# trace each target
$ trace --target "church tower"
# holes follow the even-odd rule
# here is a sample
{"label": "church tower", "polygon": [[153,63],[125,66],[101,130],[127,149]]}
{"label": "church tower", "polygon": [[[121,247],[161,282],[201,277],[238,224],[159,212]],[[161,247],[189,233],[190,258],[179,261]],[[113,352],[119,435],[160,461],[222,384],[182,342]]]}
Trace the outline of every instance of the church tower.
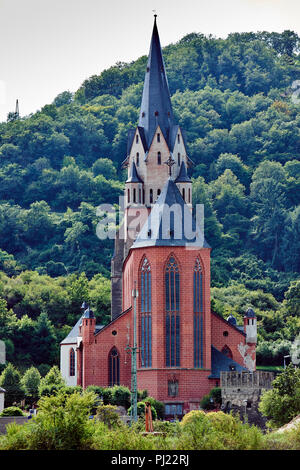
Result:
{"label": "church tower", "polygon": [[[115,251],[112,260],[111,278],[112,282],[112,305],[111,316],[113,320],[122,313],[122,271],[123,263],[134,240],[160,194],[169,176],[175,181],[187,205],[192,209],[192,196],[191,181],[187,174],[187,168],[193,164],[187,155],[184,134],[179,125],[175,123],[166,73],[155,16],[154,24],[145,75],[143,92],[138,125],[135,129],[131,129],[128,134],[127,155],[123,163],[123,168],[127,168],[128,174],[124,192],[125,210],[124,220],[115,242]],[[137,213],[141,222],[136,228],[133,222],[137,217]]]}
{"label": "church tower", "polygon": [[[61,343],[61,368],[67,383],[82,385],[84,389],[89,385],[107,386],[122,385],[130,387],[132,376],[131,363],[128,352],[136,340],[138,351],[136,365],[137,389],[147,389],[149,395],[165,403],[165,416],[169,419],[182,416],[188,411],[199,408],[202,397],[220,383],[220,372],[225,371],[234,371],[238,373],[255,369],[256,319],[253,311],[248,310],[244,320],[244,326],[239,326],[232,315],[226,320],[211,310],[210,293],[210,257],[211,249],[192,210],[192,183],[187,172],[192,163],[187,154],[184,133],[175,122],[155,18],[145,77],[138,127],[129,131],[127,155],[123,163],[128,172],[124,193],[124,219],[116,238],[111,270],[112,303],[111,322],[105,325],[97,325],[93,312],[88,308],[68,335]],[[132,291],[137,288],[138,296],[133,305]]]}

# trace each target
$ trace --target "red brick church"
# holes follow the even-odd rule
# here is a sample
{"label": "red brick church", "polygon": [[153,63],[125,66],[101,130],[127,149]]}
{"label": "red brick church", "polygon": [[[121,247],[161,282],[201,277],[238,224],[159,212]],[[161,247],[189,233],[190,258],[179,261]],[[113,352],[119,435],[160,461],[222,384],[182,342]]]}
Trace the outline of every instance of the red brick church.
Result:
{"label": "red brick church", "polygon": [[[122,165],[128,169],[128,178],[125,184],[125,215],[123,224],[116,239],[111,271],[112,297],[111,322],[106,326],[97,325],[92,310],[88,307],[69,334],[61,343],[61,371],[68,385],[87,385],[110,386],[121,384],[131,388],[131,357],[127,348],[133,346],[134,328],[136,328],[137,348],[137,389],[147,389],[148,394],[165,403],[167,416],[182,415],[189,410],[198,408],[201,398],[212,388],[219,385],[221,370],[255,370],[256,320],[253,310],[249,309],[245,314],[243,327],[237,326],[235,318],[231,315],[225,320],[211,311],[210,296],[210,259],[211,249],[192,213],[192,182],[188,175],[188,168],[193,164],[187,154],[185,136],[179,126],[175,123],[160,42],[155,18],[145,78],[138,126],[128,133],[127,156]],[[136,286],[138,294],[136,301],[136,323],[134,327],[134,301],[132,294]]]}

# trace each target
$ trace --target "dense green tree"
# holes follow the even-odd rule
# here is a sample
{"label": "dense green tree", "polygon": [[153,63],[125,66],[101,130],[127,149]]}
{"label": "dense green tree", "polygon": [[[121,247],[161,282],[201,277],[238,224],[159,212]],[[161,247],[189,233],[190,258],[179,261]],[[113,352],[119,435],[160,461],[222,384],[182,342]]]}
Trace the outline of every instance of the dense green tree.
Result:
{"label": "dense green tree", "polygon": [[34,334],[34,338],[32,342],[32,347],[34,355],[36,362],[40,363],[44,363],[53,364],[58,358],[58,348],[56,335],[55,330],[46,313],[41,313],[38,318],[35,327]]}
{"label": "dense green tree", "polygon": [[41,379],[41,376],[38,370],[34,367],[29,367],[24,374],[21,379],[21,384],[25,394],[26,398],[33,402],[37,400],[39,396],[39,387]]}
{"label": "dense green tree", "polygon": [[272,390],[265,391],[262,395],[261,400],[259,405],[259,409],[263,415],[269,418],[269,423],[271,426],[278,427],[287,423],[300,413],[300,369],[296,368],[290,364],[283,373],[279,374],[272,384]]}
{"label": "dense green tree", "polygon": [[217,247],[221,242],[221,231],[222,227],[217,218],[216,213],[214,210],[212,202],[210,198],[208,188],[204,181],[203,177],[199,177],[193,180],[193,203],[194,207],[198,204],[204,204],[204,237],[208,240],[212,247]]}
{"label": "dense green tree", "polygon": [[23,399],[24,395],[20,382],[21,378],[19,371],[9,362],[6,367],[2,373],[0,377],[0,386],[6,390],[5,397],[5,407],[13,405],[15,403],[19,403]]}

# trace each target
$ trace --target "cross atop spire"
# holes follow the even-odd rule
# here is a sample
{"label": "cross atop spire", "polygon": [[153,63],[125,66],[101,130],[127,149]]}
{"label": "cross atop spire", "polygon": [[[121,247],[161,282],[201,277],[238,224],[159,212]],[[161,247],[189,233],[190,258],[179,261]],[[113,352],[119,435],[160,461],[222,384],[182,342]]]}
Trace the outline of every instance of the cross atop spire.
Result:
{"label": "cross atop spire", "polygon": [[150,145],[158,124],[168,143],[173,125],[173,112],[171,102],[169,89],[165,69],[157,26],[156,19],[157,16],[155,12],[154,17],[154,23],[150,48],[145,77],[143,93],[139,121],[139,126],[143,127],[148,147]]}
{"label": "cross atop spire", "polygon": [[171,176],[171,171],[172,167],[175,163],[175,162],[172,158],[170,154],[168,160],[164,162],[167,165],[169,169],[169,176]]}

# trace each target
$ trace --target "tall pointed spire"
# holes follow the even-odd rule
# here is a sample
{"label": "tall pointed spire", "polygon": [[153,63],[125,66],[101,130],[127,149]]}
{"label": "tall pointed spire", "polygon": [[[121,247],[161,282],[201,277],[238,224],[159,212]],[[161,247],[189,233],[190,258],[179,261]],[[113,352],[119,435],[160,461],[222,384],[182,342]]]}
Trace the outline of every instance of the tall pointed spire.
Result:
{"label": "tall pointed spire", "polygon": [[156,14],[155,17],[149,55],[146,70],[139,121],[139,126],[143,127],[148,146],[148,149],[152,141],[156,128],[159,125],[168,143],[169,140],[171,128],[173,126],[173,114],[169,89],[165,69],[160,42],[156,21]]}

